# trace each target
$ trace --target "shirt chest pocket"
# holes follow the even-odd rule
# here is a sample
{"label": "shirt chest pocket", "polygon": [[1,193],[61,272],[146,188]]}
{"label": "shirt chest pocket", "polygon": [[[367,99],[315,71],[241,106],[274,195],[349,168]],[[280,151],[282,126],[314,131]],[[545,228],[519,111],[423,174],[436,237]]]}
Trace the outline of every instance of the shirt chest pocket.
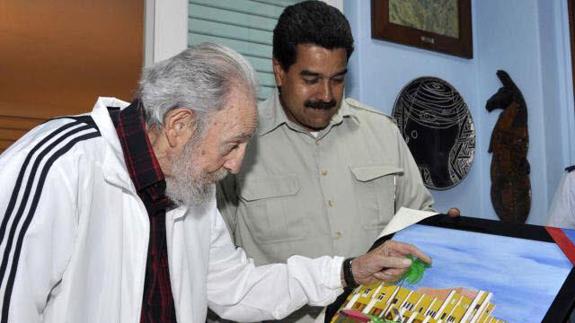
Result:
{"label": "shirt chest pocket", "polygon": [[242,218],[240,219],[256,240],[260,243],[266,243],[283,242],[303,239],[304,235],[303,222],[303,214],[296,214],[288,212],[291,204],[297,203],[296,196],[300,189],[300,185],[296,175],[273,175],[275,176],[255,177],[251,176],[246,180],[241,183],[239,195],[241,200]]}
{"label": "shirt chest pocket", "polygon": [[352,178],[354,189],[356,208],[361,213],[356,216],[361,217],[361,222],[365,230],[381,230],[391,219],[395,212],[395,197],[396,177],[402,174],[404,169],[392,166],[381,165],[379,166],[371,166],[351,167]]}

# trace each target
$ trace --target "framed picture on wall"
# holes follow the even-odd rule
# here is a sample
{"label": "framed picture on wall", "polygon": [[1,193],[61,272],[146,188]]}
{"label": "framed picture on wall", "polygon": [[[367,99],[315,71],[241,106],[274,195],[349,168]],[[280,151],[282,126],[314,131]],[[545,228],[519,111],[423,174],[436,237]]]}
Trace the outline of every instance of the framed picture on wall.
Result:
{"label": "framed picture on wall", "polygon": [[515,224],[477,218],[461,217],[454,219],[444,215],[436,215],[388,236],[381,237],[374,245],[380,244],[389,239],[410,243],[416,246],[432,258],[433,262],[416,281],[404,280],[398,282],[359,287],[342,295],[326,312],[326,322],[345,322],[346,317],[372,317],[398,322],[517,322],[528,323],[551,322],[564,322],[575,305],[575,271],[572,266],[575,259],[575,248],[572,242],[575,237],[575,231],[524,224]]}
{"label": "framed picture on wall", "polygon": [[467,58],[473,58],[472,33],[471,0],[372,0],[371,7],[372,38],[384,40]]}

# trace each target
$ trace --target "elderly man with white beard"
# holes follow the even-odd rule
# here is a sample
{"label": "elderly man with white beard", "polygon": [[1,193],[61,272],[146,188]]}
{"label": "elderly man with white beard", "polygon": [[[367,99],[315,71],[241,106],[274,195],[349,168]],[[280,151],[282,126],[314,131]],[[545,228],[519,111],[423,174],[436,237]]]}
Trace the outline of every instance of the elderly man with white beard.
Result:
{"label": "elderly man with white beard", "polygon": [[397,280],[410,264],[407,255],[413,255],[427,262],[432,260],[414,246],[391,241],[343,266],[343,257],[325,257],[313,259],[293,255],[286,263],[256,267],[241,249],[234,246],[215,203],[214,183],[228,172],[239,172],[246,145],[256,128],[256,84],[253,70],[243,57],[230,49],[212,44],[202,44],[144,70],[136,99],[131,104],[112,98],[100,98],[91,113],[50,120],[29,132],[0,156],[0,176],[4,187],[0,192],[0,247],[2,258],[0,269],[1,322],[204,322],[208,306],[223,317],[239,321],[279,319],[305,304],[324,305],[333,301],[346,285]]}

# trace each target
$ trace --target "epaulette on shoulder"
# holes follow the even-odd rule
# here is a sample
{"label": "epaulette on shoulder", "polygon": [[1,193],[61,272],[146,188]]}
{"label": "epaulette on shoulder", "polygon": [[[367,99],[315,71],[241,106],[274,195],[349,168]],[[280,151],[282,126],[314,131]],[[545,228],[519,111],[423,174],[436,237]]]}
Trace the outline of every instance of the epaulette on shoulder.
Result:
{"label": "epaulette on shoulder", "polygon": [[573,166],[566,167],[565,169],[568,173],[574,170],[575,170],[575,165],[571,165]]}
{"label": "epaulette on shoulder", "polygon": [[347,104],[351,107],[356,109],[365,111],[378,114],[386,117],[392,120],[394,119],[392,118],[383,112],[376,109],[363,104],[356,100],[351,98],[346,98],[345,100]]}

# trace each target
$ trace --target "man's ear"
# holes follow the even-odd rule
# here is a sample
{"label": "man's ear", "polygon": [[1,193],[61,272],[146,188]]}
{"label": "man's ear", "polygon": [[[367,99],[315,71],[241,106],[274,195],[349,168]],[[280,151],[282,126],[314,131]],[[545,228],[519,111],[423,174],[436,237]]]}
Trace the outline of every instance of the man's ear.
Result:
{"label": "man's ear", "polygon": [[193,110],[182,108],[174,108],[165,115],[163,126],[168,143],[171,148],[183,147],[191,137],[194,132],[196,127],[195,118],[196,116]]}
{"label": "man's ear", "polygon": [[280,87],[283,85],[287,71],[284,71],[283,67],[282,66],[277,59],[273,58],[272,61],[273,70],[276,83],[277,86]]}

